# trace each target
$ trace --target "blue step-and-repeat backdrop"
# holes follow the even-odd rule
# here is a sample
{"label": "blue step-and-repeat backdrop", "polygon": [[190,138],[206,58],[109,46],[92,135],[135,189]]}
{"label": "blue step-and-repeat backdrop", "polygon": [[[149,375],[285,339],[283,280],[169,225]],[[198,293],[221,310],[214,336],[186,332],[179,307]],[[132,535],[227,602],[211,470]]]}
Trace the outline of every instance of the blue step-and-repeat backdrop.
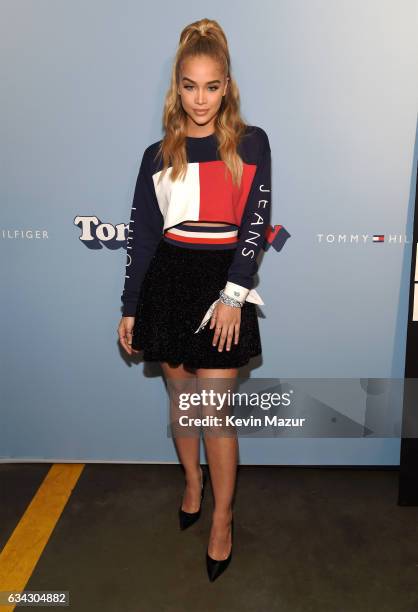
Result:
{"label": "blue step-and-repeat backdrop", "polygon": [[227,34],[232,60],[232,71],[240,89],[244,120],[268,132],[272,153],[272,219],[261,260],[257,288],[265,303],[258,311],[264,353],[239,375],[261,388],[294,388],[302,399],[294,410],[322,418],[323,431],[289,435],[285,430],[240,438],[241,464],[310,465],[398,465],[402,400],[398,385],[404,375],[415,182],[418,75],[417,6],[413,0],[398,3],[382,1],[262,0],[256,3],[228,2],[182,2],[107,1],[71,2],[2,0],[0,31],[1,109],[1,285],[2,289],[0,455],[2,461],[59,461],[178,462],[172,439],[167,434],[167,390],[159,366],[124,354],[117,337],[126,254],[126,230],[139,165],[144,148],[161,137],[161,115],[179,34],[185,25],[203,17],[216,18]]}

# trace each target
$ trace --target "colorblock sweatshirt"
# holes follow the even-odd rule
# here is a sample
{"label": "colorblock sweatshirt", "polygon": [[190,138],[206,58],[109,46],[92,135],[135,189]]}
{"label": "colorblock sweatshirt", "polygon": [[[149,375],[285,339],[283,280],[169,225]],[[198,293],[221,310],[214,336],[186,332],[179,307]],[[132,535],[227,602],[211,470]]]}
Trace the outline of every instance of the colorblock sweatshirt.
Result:
{"label": "colorblock sweatshirt", "polygon": [[229,268],[225,293],[243,303],[254,286],[254,276],[258,269],[257,258],[270,220],[271,200],[271,152],[267,134],[262,128],[255,126],[246,126],[246,130],[238,145],[238,152],[243,162],[243,173],[240,186],[233,185],[230,173],[225,173],[225,165],[218,155],[216,134],[203,137],[186,137],[187,171],[185,178],[171,181],[171,165],[159,182],[162,171],[162,159],[155,159],[160,141],[151,144],[144,151],[136,183],[128,228],[125,281],[122,296],[122,316],[135,316],[141,285],[160,240],[168,230],[186,221],[218,222],[230,224],[238,228],[238,239],[232,263]]}

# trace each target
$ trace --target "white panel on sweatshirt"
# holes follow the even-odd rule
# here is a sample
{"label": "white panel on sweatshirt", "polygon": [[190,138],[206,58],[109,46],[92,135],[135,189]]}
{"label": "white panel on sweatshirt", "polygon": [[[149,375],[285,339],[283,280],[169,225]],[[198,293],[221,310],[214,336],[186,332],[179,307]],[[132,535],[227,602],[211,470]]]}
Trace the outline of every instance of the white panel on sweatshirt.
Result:
{"label": "white panel on sweatshirt", "polygon": [[171,178],[172,166],[169,167],[164,177],[159,182],[162,171],[153,174],[153,180],[158,204],[164,219],[164,230],[186,220],[199,221],[200,195],[199,162],[187,163],[187,171],[184,180],[178,179],[172,183]]}

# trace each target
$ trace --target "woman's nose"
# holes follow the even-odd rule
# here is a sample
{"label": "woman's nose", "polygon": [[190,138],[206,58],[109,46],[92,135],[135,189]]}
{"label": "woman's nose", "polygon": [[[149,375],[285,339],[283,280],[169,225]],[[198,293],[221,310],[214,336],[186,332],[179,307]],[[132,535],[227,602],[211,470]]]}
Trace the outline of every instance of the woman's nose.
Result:
{"label": "woman's nose", "polygon": [[205,92],[201,91],[203,92],[198,92],[197,96],[196,103],[202,104],[205,103]]}

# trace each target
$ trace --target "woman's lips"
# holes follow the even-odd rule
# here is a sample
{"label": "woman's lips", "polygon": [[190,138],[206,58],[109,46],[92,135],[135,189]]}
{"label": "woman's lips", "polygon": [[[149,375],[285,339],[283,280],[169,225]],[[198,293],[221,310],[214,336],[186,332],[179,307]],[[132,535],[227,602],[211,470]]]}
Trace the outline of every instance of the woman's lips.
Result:
{"label": "woman's lips", "polygon": [[202,115],[206,114],[209,111],[205,110],[195,110],[195,112],[194,110],[195,114]]}

